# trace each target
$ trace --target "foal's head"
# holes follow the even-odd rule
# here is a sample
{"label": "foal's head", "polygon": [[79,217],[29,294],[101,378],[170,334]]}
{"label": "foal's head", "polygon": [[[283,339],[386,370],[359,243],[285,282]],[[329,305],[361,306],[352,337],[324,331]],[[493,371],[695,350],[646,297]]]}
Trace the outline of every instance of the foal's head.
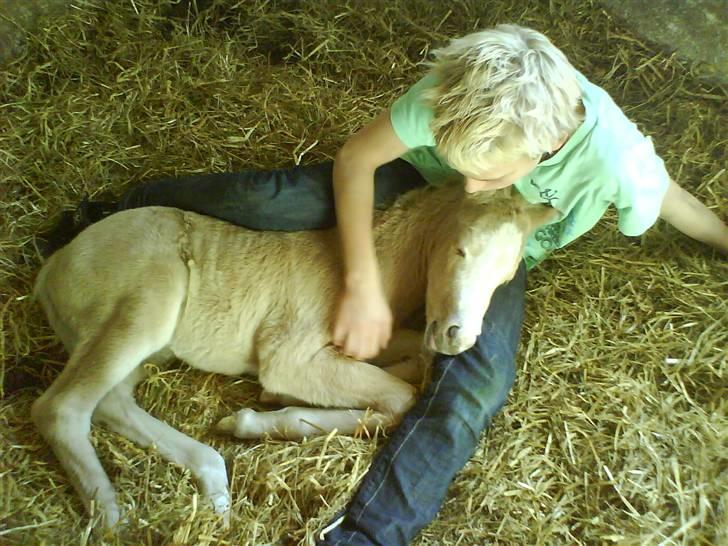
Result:
{"label": "foal's head", "polygon": [[457,354],[471,347],[480,333],[484,315],[496,288],[514,277],[522,257],[526,239],[536,228],[556,217],[557,213],[554,209],[541,205],[530,205],[518,195],[509,196],[509,190],[489,195],[485,193],[463,194],[456,212],[448,217],[438,228],[429,254],[426,314],[427,324],[425,343],[432,350],[446,354]]}

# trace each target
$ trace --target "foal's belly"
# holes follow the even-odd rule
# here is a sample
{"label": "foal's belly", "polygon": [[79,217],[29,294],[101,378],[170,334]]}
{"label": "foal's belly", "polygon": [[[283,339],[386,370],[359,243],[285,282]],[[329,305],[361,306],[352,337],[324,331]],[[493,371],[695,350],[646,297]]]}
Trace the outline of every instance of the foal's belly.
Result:
{"label": "foal's belly", "polygon": [[195,321],[196,323],[179,324],[172,341],[169,346],[176,356],[194,368],[213,373],[218,373],[226,375],[239,375],[244,374],[257,376],[258,370],[257,356],[254,351],[254,332],[244,327],[235,328],[235,321],[217,323],[209,322]]}
{"label": "foal's belly", "polygon": [[177,347],[173,346],[170,347],[177,357],[196,369],[212,373],[217,373],[225,375],[250,375],[257,376],[258,370],[257,362],[254,362],[247,354],[232,352],[223,352],[206,348]]}

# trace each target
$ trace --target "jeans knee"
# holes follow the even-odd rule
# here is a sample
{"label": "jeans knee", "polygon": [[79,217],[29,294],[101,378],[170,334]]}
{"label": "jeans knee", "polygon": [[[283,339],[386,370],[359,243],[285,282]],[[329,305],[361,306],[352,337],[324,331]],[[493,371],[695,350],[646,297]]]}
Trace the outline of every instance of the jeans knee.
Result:
{"label": "jeans knee", "polygon": [[495,366],[492,360],[489,363],[493,371],[491,381],[486,385],[481,385],[477,394],[479,400],[481,400],[481,411],[486,414],[489,421],[500,409],[505,403],[515,381],[515,363],[514,359],[506,359]]}
{"label": "jeans knee", "polygon": [[480,362],[480,367],[477,371],[470,369],[474,376],[470,373],[466,374],[451,386],[450,393],[443,398],[444,404],[440,413],[445,421],[445,426],[448,431],[466,430],[476,440],[505,403],[515,380],[515,369],[513,363],[496,365],[491,361]]}
{"label": "jeans knee", "polygon": [[493,377],[491,382],[494,390],[497,391],[504,402],[515,381],[516,372],[515,365],[515,357],[501,358],[501,362],[496,365],[491,364],[494,370]]}

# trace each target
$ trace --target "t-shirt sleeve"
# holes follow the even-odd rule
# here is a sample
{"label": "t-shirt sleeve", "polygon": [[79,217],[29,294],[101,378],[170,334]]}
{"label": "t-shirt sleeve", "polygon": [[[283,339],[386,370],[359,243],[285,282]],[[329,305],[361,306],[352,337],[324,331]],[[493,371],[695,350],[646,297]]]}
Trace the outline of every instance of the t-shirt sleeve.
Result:
{"label": "t-shirt sleeve", "polygon": [[641,235],[654,224],[659,216],[662,203],[669,184],[670,179],[662,160],[655,151],[651,139],[639,133],[624,152],[621,159],[617,183],[618,187],[615,203],[618,213],[618,226],[620,231],[627,236]]}
{"label": "t-shirt sleeve", "polygon": [[432,109],[423,101],[422,93],[433,85],[435,80],[433,75],[427,75],[414,85],[403,95],[398,98],[392,105],[390,111],[390,119],[394,130],[400,140],[409,148],[417,148],[423,146],[435,146],[434,136],[430,127],[430,122],[433,116]]}

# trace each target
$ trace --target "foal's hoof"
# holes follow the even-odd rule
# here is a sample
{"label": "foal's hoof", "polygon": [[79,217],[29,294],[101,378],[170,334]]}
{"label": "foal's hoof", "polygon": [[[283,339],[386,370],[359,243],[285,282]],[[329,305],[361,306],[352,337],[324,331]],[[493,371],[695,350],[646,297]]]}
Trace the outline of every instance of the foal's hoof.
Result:
{"label": "foal's hoof", "polygon": [[256,439],[260,437],[260,433],[256,434],[252,425],[258,412],[249,408],[244,408],[232,415],[222,418],[215,426],[216,431],[234,436],[241,439]]}
{"label": "foal's hoof", "polygon": [[209,497],[209,500],[215,513],[221,515],[223,525],[226,529],[230,527],[231,509],[231,498],[229,492],[225,492]]}
{"label": "foal's hoof", "polygon": [[109,505],[102,507],[96,506],[92,511],[92,513],[96,513],[100,516],[98,520],[95,520],[97,525],[102,528],[108,530],[115,530],[129,522],[118,505],[115,502],[113,505]]}
{"label": "foal's hoof", "polygon": [[209,499],[215,512],[215,513],[222,514],[229,511],[231,507],[231,499],[229,494],[226,492],[210,497]]}
{"label": "foal's hoof", "polygon": [[232,415],[222,418],[215,426],[215,430],[218,432],[227,434],[234,435],[236,428],[236,415]]}

